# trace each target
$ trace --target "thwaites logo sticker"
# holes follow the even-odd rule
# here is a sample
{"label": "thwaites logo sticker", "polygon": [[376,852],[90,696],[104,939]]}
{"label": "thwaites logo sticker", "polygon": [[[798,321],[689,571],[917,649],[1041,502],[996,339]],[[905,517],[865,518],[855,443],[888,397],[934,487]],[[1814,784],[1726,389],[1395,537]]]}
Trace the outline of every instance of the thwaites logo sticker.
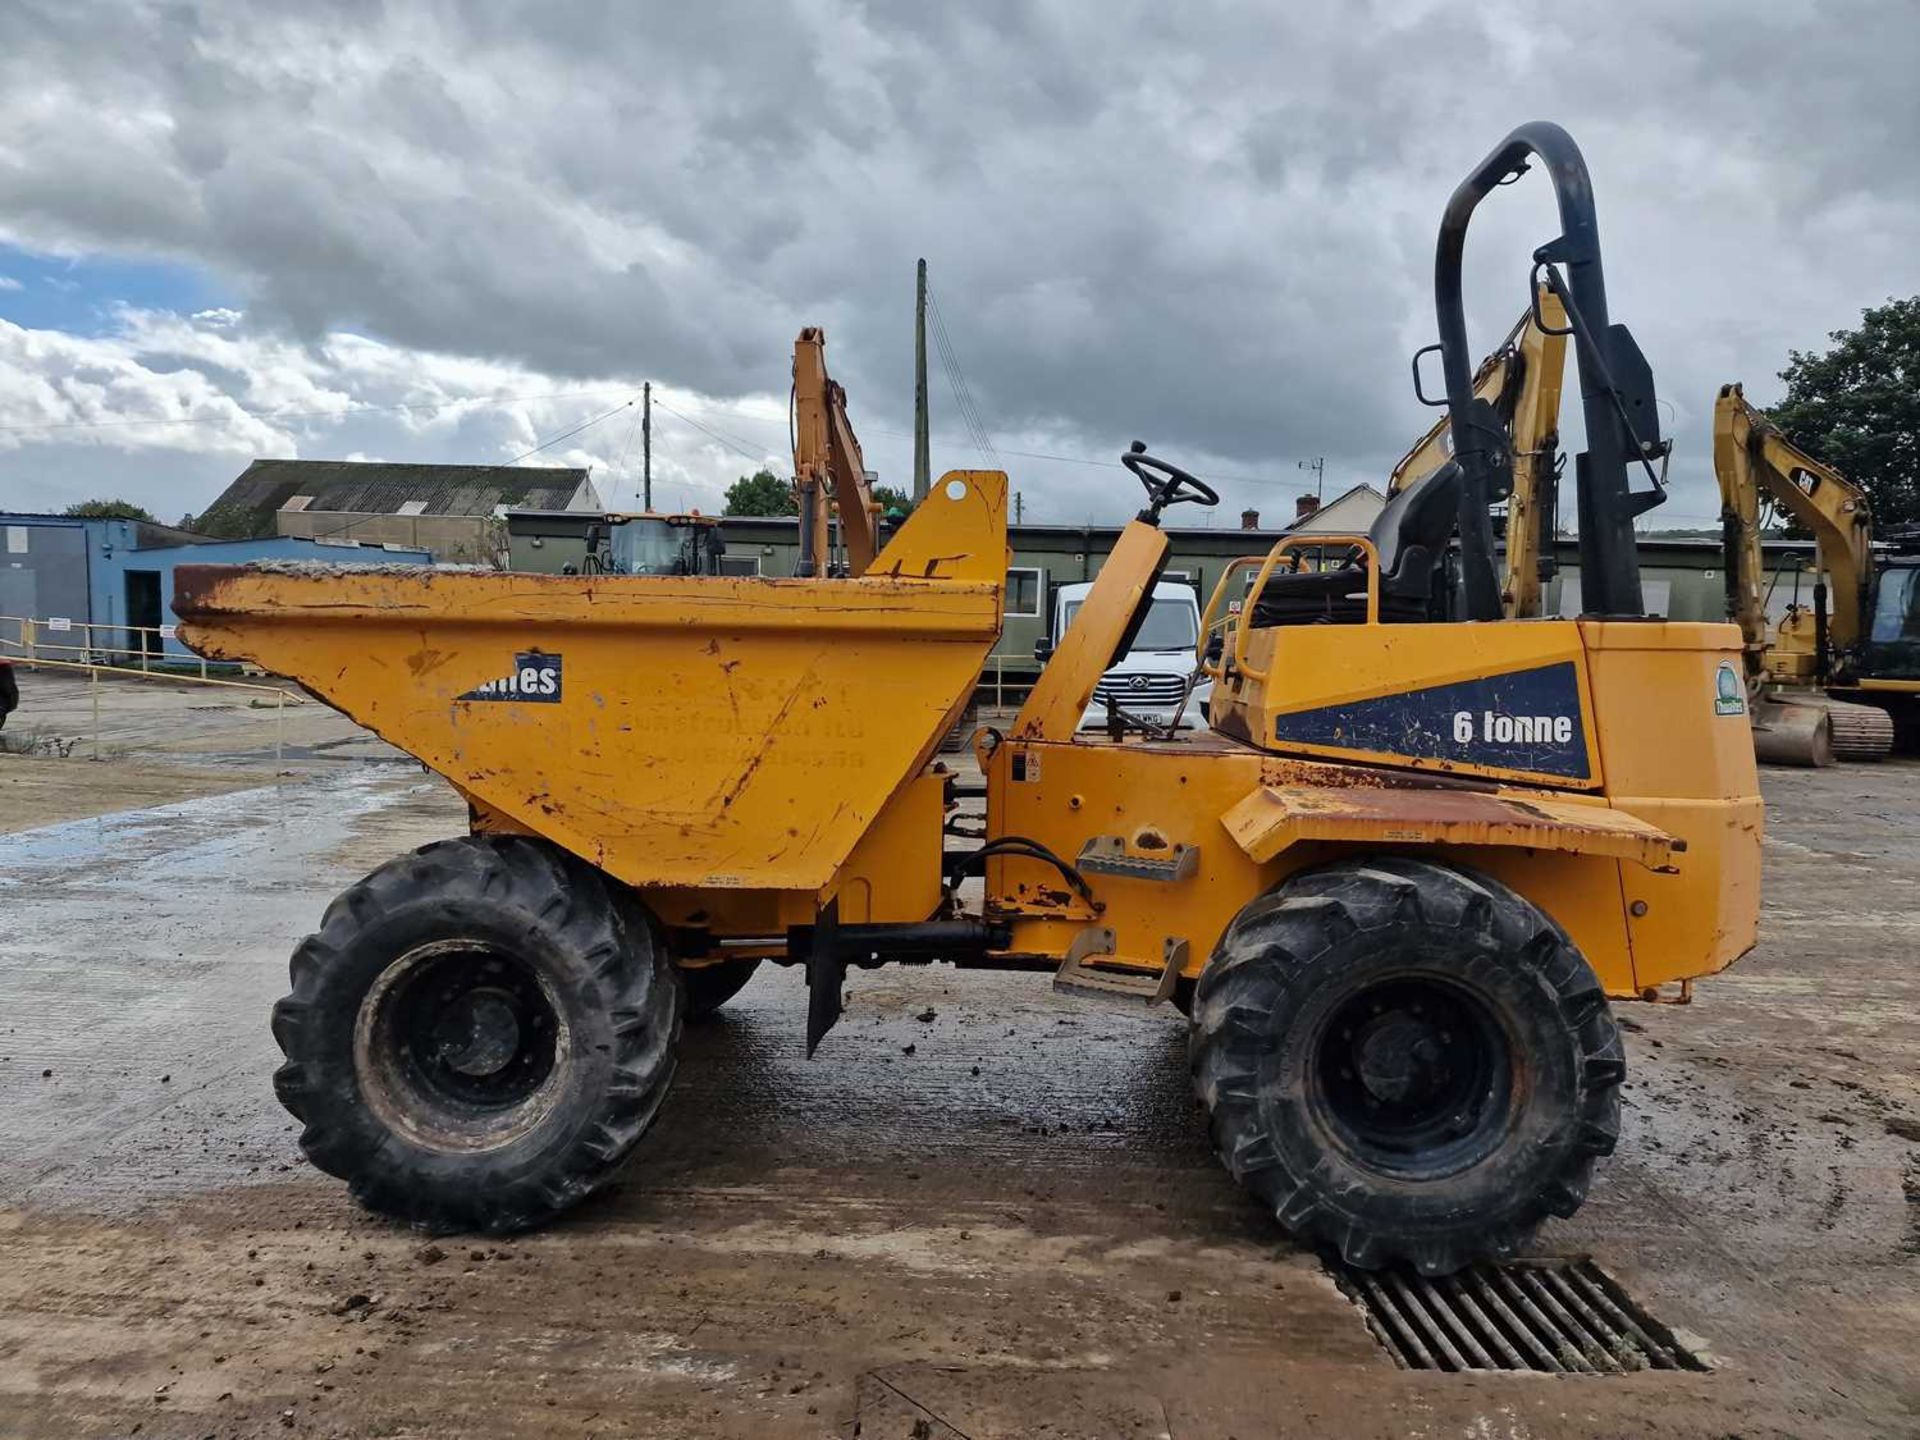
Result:
{"label": "thwaites logo sticker", "polygon": [[562,655],[537,652],[525,652],[516,655],[514,671],[505,677],[488,681],[457,697],[461,700],[481,702],[558,703],[562,697]]}
{"label": "thwaites logo sticker", "polygon": [[1543,666],[1295,712],[1275,717],[1275,741],[1455,762],[1576,779],[1589,779],[1591,771],[1582,723],[1577,671],[1573,662],[1557,662]]}
{"label": "thwaites logo sticker", "polygon": [[1746,713],[1745,692],[1743,684],[1731,661],[1721,661],[1717,668],[1715,686],[1714,713],[1719,716],[1738,716]]}

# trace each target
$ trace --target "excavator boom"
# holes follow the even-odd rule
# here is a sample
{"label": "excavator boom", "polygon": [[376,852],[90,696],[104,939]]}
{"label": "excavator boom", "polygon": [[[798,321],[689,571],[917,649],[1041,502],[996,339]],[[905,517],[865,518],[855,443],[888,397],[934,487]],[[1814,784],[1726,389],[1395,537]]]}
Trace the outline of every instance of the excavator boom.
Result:
{"label": "excavator boom", "polygon": [[828,375],[824,356],[825,338],[822,329],[808,326],[795,341],[793,373],[795,426],[794,462],[801,526],[800,576],[827,574],[832,506],[837,506],[848,576],[857,577],[865,573],[879,551],[878,508],[867,481],[861,450],[846,412],[844,389]]}
{"label": "excavator boom", "polygon": [[[1769,498],[1815,536],[1818,566],[1829,586],[1826,646],[1843,658],[1862,641],[1862,621],[1873,576],[1871,517],[1866,495],[1839,472],[1790,443],[1765,415],[1745,401],[1741,384],[1723,385],[1715,403],[1714,458],[1727,534],[1730,594],[1736,619],[1751,646],[1767,647],[1759,523],[1760,499]],[[1737,594],[1732,588],[1735,568],[1741,571]]]}
{"label": "excavator boom", "polygon": [[[1501,600],[1505,618],[1536,618],[1541,611],[1541,557],[1552,521],[1552,494],[1558,450],[1558,430],[1566,352],[1566,312],[1560,300],[1547,286],[1538,288],[1539,315],[1550,328],[1542,331],[1531,313],[1521,318],[1496,351],[1483,360],[1473,379],[1474,397],[1491,405],[1508,430],[1511,445],[1513,486],[1509,499]],[[1451,459],[1451,417],[1443,415],[1395,466],[1389,478],[1388,493],[1393,496]]]}
{"label": "excavator boom", "polygon": [[[1837,471],[1789,442],[1762,412],[1746,402],[1739,383],[1721,386],[1714,410],[1714,466],[1721,494],[1728,610],[1740,629],[1757,753],[1766,762],[1822,766],[1835,758],[1878,759],[1892,749],[1895,731],[1887,712],[1871,706],[1847,703],[1821,693],[1829,683],[1855,679],[1874,582],[1870,509],[1865,494]],[[1777,628],[1769,626],[1762,540],[1762,501],[1771,501],[1815,536],[1817,565],[1812,616],[1795,606]]]}

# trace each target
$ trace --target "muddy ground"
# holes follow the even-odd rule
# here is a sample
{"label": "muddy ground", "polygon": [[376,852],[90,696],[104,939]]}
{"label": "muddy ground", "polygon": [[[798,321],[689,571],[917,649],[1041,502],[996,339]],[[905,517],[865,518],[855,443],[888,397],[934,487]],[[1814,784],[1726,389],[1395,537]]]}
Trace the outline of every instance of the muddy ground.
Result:
{"label": "muddy ground", "polygon": [[[1624,1139],[1579,1218],[1548,1229],[1544,1252],[1593,1255],[1654,1314],[1707,1349],[1709,1372],[1580,1379],[1398,1371],[1314,1258],[1290,1245],[1212,1162],[1187,1093],[1179,1018],[1088,1009],[1033,978],[897,968],[854,978],[849,1014],[811,1063],[802,1058],[803,994],[796,974],[765,971],[717,1022],[689,1032],[674,1095],[620,1187],[546,1232],[509,1242],[431,1241],[355,1212],[337,1183],[306,1168],[268,1082],[277,1054],[265,1026],[290,947],[338,888],[397,851],[459,828],[462,809],[441,783],[315,706],[275,762],[271,717],[182,695],[119,715],[112,762],[41,759],[32,785],[53,796],[66,777],[76,818],[0,835],[0,1436],[1153,1436],[1912,1436],[1920,1425],[1920,766],[1768,773],[1767,908],[1761,949],[1687,1008],[1625,1006],[1631,1067]],[[191,796],[150,788],[178,770],[256,782]],[[87,701],[28,675],[31,714]]]}

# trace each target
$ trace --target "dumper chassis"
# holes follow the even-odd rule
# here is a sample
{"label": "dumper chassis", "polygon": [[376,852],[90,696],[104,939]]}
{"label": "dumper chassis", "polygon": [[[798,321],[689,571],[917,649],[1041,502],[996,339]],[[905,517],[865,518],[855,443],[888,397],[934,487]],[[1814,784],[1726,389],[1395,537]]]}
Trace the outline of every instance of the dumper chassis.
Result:
{"label": "dumper chassis", "polygon": [[[809,1054],[835,1023],[848,967],[902,961],[1050,971],[1059,990],[1116,1004],[1175,1003],[1189,1014],[1192,1077],[1222,1162],[1290,1232],[1364,1267],[1406,1261],[1431,1274],[1518,1251],[1546,1217],[1572,1214],[1617,1135],[1624,1060],[1610,1001],[1680,995],[1751,948],[1757,918],[1761,809],[1740,689],[1738,630],[1645,617],[1631,523],[1660,494],[1630,485],[1629,468],[1661,453],[1646,362],[1607,310],[1590,182],[1571,138],[1539,122],[1512,133],[1453,193],[1436,251],[1436,301],[1454,457],[1401,489],[1366,535],[1311,537],[1347,558],[1316,567],[1297,538],[1235,563],[1213,593],[1195,662],[1214,682],[1209,731],[1098,736],[1077,729],[1094,684],[1140,622],[1167,557],[1162,511],[1213,495],[1204,482],[1137,446],[1124,458],[1148,494],[1015,720],[974,740],[983,782],[974,792],[936,759],[998,635],[1007,561],[1005,476],[951,472],[879,552],[793,579],[181,568],[175,605],[195,649],[284,672],[450,780],[471,804],[471,832],[389,862],[336,900],[297,951],[272,1025],[287,1059],[275,1080],[309,1157],[372,1209],[430,1229],[510,1231],[550,1220],[628,1164],[668,1088],[682,1025],[722,1005],[763,961],[806,968]],[[1535,164],[1554,181],[1564,233],[1538,250],[1529,287],[1561,302],[1579,362],[1589,450],[1578,463],[1585,617],[1503,620],[1488,514],[1512,482],[1502,427],[1474,392],[1459,291],[1466,222],[1485,194]],[[963,801],[984,797],[985,820],[956,825]]]}

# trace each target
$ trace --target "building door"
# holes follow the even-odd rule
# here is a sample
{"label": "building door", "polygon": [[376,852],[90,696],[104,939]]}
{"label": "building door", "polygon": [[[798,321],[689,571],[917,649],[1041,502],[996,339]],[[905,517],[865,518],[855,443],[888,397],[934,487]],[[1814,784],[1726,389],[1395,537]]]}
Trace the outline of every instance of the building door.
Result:
{"label": "building door", "polygon": [[160,572],[151,570],[130,570],[125,571],[125,599],[128,630],[126,648],[133,653],[157,656],[163,647],[156,630],[163,622],[161,599]]}

